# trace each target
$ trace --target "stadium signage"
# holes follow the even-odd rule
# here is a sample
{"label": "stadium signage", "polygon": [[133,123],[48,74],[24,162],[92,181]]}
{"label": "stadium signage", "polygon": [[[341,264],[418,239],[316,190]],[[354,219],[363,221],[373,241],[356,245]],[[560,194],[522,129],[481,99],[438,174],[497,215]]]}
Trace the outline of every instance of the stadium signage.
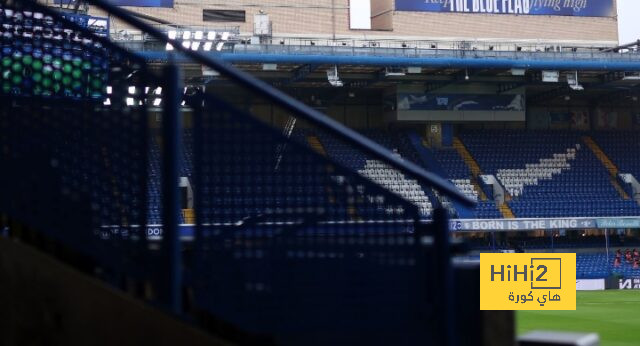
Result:
{"label": "stadium signage", "polygon": [[612,17],[615,13],[615,9],[613,0],[396,0],[396,10],[403,11],[443,12],[472,13],[508,14],[521,15],[549,15],[572,16],[599,17]]}
{"label": "stadium signage", "polygon": [[596,220],[598,228],[640,228],[640,219],[600,219]]}
{"label": "stadium signage", "polygon": [[561,229],[573,229],[596,228],[596,224],[595,220],[591,219],[565,218],[566,219],[510,219],[512,220],[500,219],[456,220],[450,220],[450,229],[454,231],[506,231],[529,230],[537,230],[542,229],[546,230]]}
{"label": "stadium signage", "polygon": [[640,289],[640,278],[636,278],[632,279],[619,279],[618,288],[621,289]]}
{"label": "stadium signage", "polygon": [[550,219],[454,219],[450,220],[450,230],[455,231],[507,231],[530,230],[548,230],[571,229],[617,229],[621,228],[636,229],[640,229],[640,218],[554,218]]}
{"label": "stadium signage", "polygon": [[581,291],[605,290],[606,286],[605,281],[605,279],[579,279],[581,280],[576,280],[576,290]]}
{"label": "stadium signage", "polygon": [[[108,2],[116,6],[121,6],[144,7],[166,7],[170,8],[174,7],[174,0],[108,0]],[[54,0],[54,4],[73,4],[76,0]]]}
{"label": "stadium signage", "polygon": [[397,109],[403,111],[413,111],[417,110],[426,111],[513,111],[524,112],[525,108],[525,98],[523,94],[507,95],[473,94],[436,94],[414,93],[404,93],[402,92],[397,94],[398,100]]}
{"label": "stadium signage", "polygon": [[543,254],[529,253],[525,254],[505,253],[480,253],[480,310],[576,310],[576,253],[553,254],[547,253]]}

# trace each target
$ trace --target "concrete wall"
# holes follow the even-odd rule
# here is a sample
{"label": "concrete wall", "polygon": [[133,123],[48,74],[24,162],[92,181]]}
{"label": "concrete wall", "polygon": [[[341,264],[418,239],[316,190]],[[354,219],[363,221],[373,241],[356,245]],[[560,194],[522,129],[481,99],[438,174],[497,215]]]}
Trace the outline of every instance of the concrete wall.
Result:
{"label": "concrete wall", "polygon": [[[175,8],[137,8],[131,7],[127,9],[158,17],[176,24],[193,25],[205,25],[209,27],[239,26],[243,34],[253,33],[253,16],[262,10],[269,14],[273,24],[274,36],[328,37],[357,38],[446,39],[456,40],[465,39],[508,40],[542,42],[596,42],[617,43],[617,17],[602,18],[557,16],[490,14],[435,13],[394,11],[394,0],[372,0],[373,28],[379,30],[349,30],[349,0],[232,0],[226,1],[192,0],[175,0]],[[246,23],[215,23],[202,21],[202,9],[246,10]],[[113,29],[118,30],[127,27],[118,21],[113,21]],[[92,14],[101,15],[100,11],[92,10]]]}
{"label": "concrete wall", "polygon": [[103,284],[76,271],[27,245],[0,236],[0,308],[0,345],[45,345],[49,346],[126,345],[231,345],[210,336],[173,318],[166,314],[107,287]]}

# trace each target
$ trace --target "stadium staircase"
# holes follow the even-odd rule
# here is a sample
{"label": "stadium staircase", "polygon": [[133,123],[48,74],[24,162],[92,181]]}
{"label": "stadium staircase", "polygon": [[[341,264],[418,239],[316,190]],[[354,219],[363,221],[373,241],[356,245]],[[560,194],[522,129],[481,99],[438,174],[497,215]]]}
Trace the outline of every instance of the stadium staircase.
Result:
{"label": "stadium staircase", "polygon": [[583,136],[582,139],[587,146],[594,154],[607,170],[610,176],[609,178],[611,183],[621,197],[626,200],[630,200],[629,196],[618,182],[617,177],[618,177],[619,169],[605,153],[601,148],[593,139],[591,136]]}
{"label": "stadium staircase", "polygon": [[325,151],[324,147],[316,135],[308,135],[307,140],[310,146],[313,150],[321,155],[326,157],[327,155],[326,151]]}
{"label": "stadium staircase", "polygon": [[484,194],[477,181],[478,177],[483,173],[475,160],[466,148],[460,139],[454,136],[453,142],[453,146],[462,158],[469,168],[472,174],[472,183],[474,187],[478,192],[480,196],[481,200],[486,201],[487,199],[486,194]]}
{"label": "stadium staircase", "polygon": [[195,213],[194,209],[182,209],[182,217],[183,223],[188,224],[195,224]]}
{"label": "stadium staircase", "polygon": [[[472,174],[471,182],[476,190],[479,194],[482,201],[486,201],[487,197],[478,182],[479,177],[482,173],[482,171],[476,160],[475,160],[462,141],[458,137],[454,137],[453,142],[453,146],[462,158],[469,168]],[[503,217],[507,219],[512,219],[516,217],[513,212],[507,203],[504,203],[500,205],[499,204],[498,208]],[[510,197],[508,193],[505,192],[505,201],[509,201]]]}

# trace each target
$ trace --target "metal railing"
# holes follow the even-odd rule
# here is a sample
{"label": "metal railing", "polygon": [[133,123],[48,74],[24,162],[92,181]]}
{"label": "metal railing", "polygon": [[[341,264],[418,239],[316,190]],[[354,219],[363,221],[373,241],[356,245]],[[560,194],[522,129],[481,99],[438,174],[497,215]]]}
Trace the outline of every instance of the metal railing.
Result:
{"label": "metal railing", "polygon": [[[394,189],[360,173],[358,165],[382,165],[398,179],[410,178],[470,207],[475,203],[442,178],[423,169],[373,141],[245,73],[201,53],[186,48],[157,29],[103,0],[90,2],[162,42],[173,45],[178,52],[226,77],[232,84],[183,90],[178,66],[170,62],[159,73],[136,54],[125,51],[34,2],[7,3],[11,6],[40,10],[56,24],[82,34],[51,39],[52,46],[72,47],[75,53],[92,58],[85,63],[63,57],[52,65],[53,92],[29,91],[41,67],[21,68],[32,59],[13,53],[10,68],[22,78],[1,94],[0,112],[1,176],[0,212],[88,257],[110,282],[119,287],[130,278],[152,287],[149,300],[182,317],[187,315],[182,303],[191,298],[190,305],[245,330],[287,340],[304,331],[310,336],[326,331],[327,344],[337,339],[372,344],[396,342],[400,333],[406,346],[421,341],[441,345],[455,345],[452,293],[454,289],[446,212],[435,205],[431,223],[422,222],[420,209]],[[188,246],[181,243],[179,225],[181,217],[179,177],[192,178],[195,195],[196,240]],[[288,118],[284,129],[267,124],[233,98],[239,97],[262,99]],[[150,91],[162,86],[158,115],[147,107],[150,97],[143,92],[148,86]],[[95,83],[112,88],[86,97],[82,82]],[[152,216],[158,218],[161,237],[152,240],[147,231]],[[346,296],[359,298],[346,306],[330,292],[345,292]],[[76,65],[86,69],[85,74],[73,72]],[[109,61],[96,60],[94,49]],[[341,311],[344,320],[334,318],[337,310]],[[96,78],[89,72],[106,70]],[[184,291],[192,292],[194,297],[185,297]]]}

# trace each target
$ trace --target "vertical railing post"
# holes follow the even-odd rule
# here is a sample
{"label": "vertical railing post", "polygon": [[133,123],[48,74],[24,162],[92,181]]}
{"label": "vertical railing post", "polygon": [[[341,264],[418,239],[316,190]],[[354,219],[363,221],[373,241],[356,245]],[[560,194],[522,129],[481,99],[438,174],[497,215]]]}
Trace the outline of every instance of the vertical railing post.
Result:
{"label": "vertical railing post", "polygon": [[454,337],[454,327],[455,317],[453,308],[454,304],[453,296],[454,292],[453,271],[449,235],[448,215],[446,209],[441,207],[434,210],[433,217],[434,243],[434,261],[436,277],[435,293],[434,297],[435,304],[436,316],[439,316],[436,322],[437,345],[450,346],[455,344]]}
{"label": "vertical railing post", "polygon": [[178,225],[181,211],[179,189],[180,151],[182,128],[182,122],[179,108],[182,100],[182,90],[179,69],[175,64],[169,64],[164,68],[165,92],[162,122],[162,182],[163,204],[163,232],[162,247],[166,265],[160,270],[166,270],[166,280],[162,283],[165,285],[163,301],[175,313],[179,315],[182,311],[182,263],[180,237]]}

